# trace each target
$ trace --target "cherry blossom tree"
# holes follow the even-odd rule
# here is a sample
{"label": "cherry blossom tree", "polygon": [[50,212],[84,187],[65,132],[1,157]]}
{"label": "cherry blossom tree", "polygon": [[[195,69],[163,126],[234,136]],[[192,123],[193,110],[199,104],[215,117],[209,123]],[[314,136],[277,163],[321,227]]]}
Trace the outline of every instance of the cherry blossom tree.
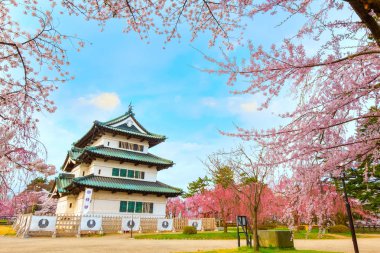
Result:
{"label": "cherry blossom tree", "polygon": [[166,205],[166,216],[168,217],[172,217],[174,218],[182,216],[186,214],[186,210],[185,201],[179,197],[174,197],[176,198],[169,198]]}
{"label": "cherry blossom tree", "polygon": [[[266,98],[260,109],[266,109],[276,97],[290,94],[299,102],[293,111],[279,115],[291,123],[267,130],[238,128],[238,133],[227,134],[257,143],[267,149],[267,157],[256,166],[286,168],[292,170],[292,180],[299,183],[299,194],[321,186],[321,179],[332,176],[336,177],[346,168],[357,166],[357,160],[370,156],[377,165],[379,161],[378,143],[380,138],[379,131],[369,131],[365,135],[350,130],[368,118],[379,117],[379,112],[368,109],[379,107],[380,31],[380,5],[378,1],[368,0],[330,0],[326,1],[308,0],[264,0],[260,1],[242,0],[222,0],[218,1],[196,0],[161,0],[157,1],[141,0],[120,1],[116,0],[62,0],[62,5],[71,15],[82,15],[87,19],[97,20],[103,27],[112,18],[126,20],[125,32],[136,32],[144,39],[149,39],[149,31],[164,35],[167,42],[181,38],[180,25],[185,22],[194,40],[201,32],[210,35],[210,46],[215,45],[219,38],[228,51],[247,44],[247,58],[239,60],[228,54],[221,60],[207,57],[216,67],[207,72],[228,76],[228,83],[233,94],[259,94]],[[44,164],[41,158],[42,147],[36,139],[38,134],[34,112],[43,110],[51,112],[55,109],[48,97],[56,87],[53,81],[66,80],[69,74],[61,69],[68,61],[61,43],[69,37],[60,34],[53,26],[51,12],[40,11],[37,1],[0,1],[0,33],[1,103],[0,149],[1,187],[7,186],[13,177],[22,173],[14,171],[52,173],[52,168]],[[258,15],[267,14],[276,19],[276,12],[287,13],[288,17],[278,22],[280,26],[293,17],[302,17],[304,22],[290,37],[284,38],[282,43],[275,42],[270,47],[242,41],[245,25]],[[39,28],[32,32],[23,29],[10,13],[10,8],[16,8],[37,21]],[[303,43],[308,40],[315,41],[315,50],[307,50]],[[248,80],[246,88],[238,85],[240,80]],[[317,211],[320,206],[312,205]],[[50,1],[52,6],[56,5],[55,1]]]}
{"label": "cherry blossom tree", "polygon": [[253,242],[255,250],[259,250],[258,235],[258,230],[259,214],[261,210],[264,190],[268,188],[267,184],[271,181],[271,177],[273,174],[273,167],[265,165],[262,165],[265,154],[265,149],[263,148],[247,150],[248,149],[241,145],[229,152],[220,151],[210,155],[204,163],[212,174],[215,174],[220,168],[227,167],[231,169],[236,182],[231,185],[239,202],[242,207],[241,208],[251,221],[250,223],[253,235]]}
{"label": "cherry blossom tree", "polygon": [[[181,37],[179,27],[183,22],[191,32],[194,40],[201,32],[211,32],[210,45],[214,45],[219,38],[229,51],[237,45],[247,45],[247,57],[240,60],[226,53],[222,60],[205,57],[217,66],[207,72],[228,76],[228,83],[233,94],[259,94],[266,98],[260,109],[266,109],[275,97],[291,94],[298,103],[295,110],[279,115],[291,123],[267,130],[238,128],[238,133],[225,133],[246,140],[253,141],[267,148],[270,164],[262,165],[291,168],[294,181],[302,181],[300,192],[308,191],[311,185],[319,187],[315,182],[319,182],[324,177],[337,176],[347,168],[357,166],[357,161],[369,155],[378,163],[379,154],[378,150],[379,132],[375,131],[362,135],[349,130],[362,121],[371,117],[379,117],[378,111],[369,111],[370,107],[378,108],[380,53],[380,5],[378,1],[368,0],[338,0],[318,1],[314,0],[280,1],[273,0],[251,1],[242,0],[228,1],[185,0],[181,1],[105,1],[82,1],[78,6],[76,1],[64,1],[64,5],[73,13],[83,15],[87,18],[97,20],[103,25],[113,17],[127,20],[126,32],[135,31],[146,39],[150,30],[165,35],[167,41]],[[264,45],[257,45],[252,41],[243,44],[239,33],[244,32],[247,22],[260,15],[271,15],[274,19],[279,12],[289,15],[283,20],[279,20],[279,27],[294,17],[299,17],[304,21],[290,37],[284,38],[282,43],[275,42],[268,47]],[[315,41],[315,50],[307,50],[304,44],[308,41]],[[248,85],[242,89],[239,80],[245,80]]]}
{"label": "cherry blossom tree", "polygon": [[236,218],[238,207],[239,206],[238,199],[234,190],[231,185],[225,188],[220,185],[216,185],[213,189],[205,191],[202,195],[202,200],[200,204],[202,208],[202,211],[210,216],[223,220],[224,228],[224,233],[227,233],[227,221],[234,221]]}
{"label": "cherry blossom tree", "polygon": [[[50,1],[51,6],[44,7],[36,1],[22,0],[24,1],[5,0],[0,2],[0,121],[0,186],[2,193],[0,197],[0,202],[5,201],[17,193],[18,189],[22,188],[34,177],[40,175],[47,176],[55,173],[55,167],[45,164],[46,151],[42,143],[38,142],[38,134],[36,112],[54,112],[56,108],[53,102],[49,97],[50,93],[56,89],[58,83],[64,82],[70,78],[69,73],[64,70],[64,66],[69,64],[66,54],[66,50],[63,46],[65,40],[75,39],[62,34],[55,28],[51,10],[57,3]],[[78,47],[82,45],[80,41]]]}

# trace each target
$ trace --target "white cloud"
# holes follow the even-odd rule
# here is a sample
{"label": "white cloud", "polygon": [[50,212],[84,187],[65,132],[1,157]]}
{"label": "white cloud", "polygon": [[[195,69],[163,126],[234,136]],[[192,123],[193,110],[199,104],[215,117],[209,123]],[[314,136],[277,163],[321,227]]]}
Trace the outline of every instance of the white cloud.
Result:
{"label": "white cloud", "polygon": [[91,95],[87,97],[83,97],[79,98],[79,101],[85,104],[93,105],[94,106],[100,109],[108,111],[111,111],[117,108],[121,103],[119,96],[116,93],[112,92],[105,92],[95,95]]}
{"label": "white cloud", "polygon": [[253,112],[257,110],[257,104],[254,102],[244,102],[246,103],[242,103],[241,102],[240,107],[244,112],[249,112],[247,113]]}

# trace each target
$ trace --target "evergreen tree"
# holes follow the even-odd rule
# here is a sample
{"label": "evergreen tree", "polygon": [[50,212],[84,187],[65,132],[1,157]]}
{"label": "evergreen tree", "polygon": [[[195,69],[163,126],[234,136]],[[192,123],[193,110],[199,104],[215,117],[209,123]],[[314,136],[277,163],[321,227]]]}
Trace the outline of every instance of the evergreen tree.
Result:
{"label": "evergreen tree", "polygon": [[191,197],[197,194],[201,194],[204,193],[204,192],[210,184],[211,180],[206,176],[202,178],[200,177],[199,176],[197,180],[190,182],[187,188],[187,192],[184,195],[184,197]]}

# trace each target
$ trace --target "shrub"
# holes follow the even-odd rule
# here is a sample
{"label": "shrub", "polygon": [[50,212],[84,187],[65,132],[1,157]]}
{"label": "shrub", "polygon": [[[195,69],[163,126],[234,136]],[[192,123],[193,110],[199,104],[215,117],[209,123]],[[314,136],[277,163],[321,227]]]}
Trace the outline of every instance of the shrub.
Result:
{"label": "shrub", "polygon": [[183,230],[183,234],[197,234],[197,231],[195,227],[191,226],[185,226]]}
{"label": "shrub", "polygon": [[306,230],[306,226],[304,225],[300,225],[298,226],[297,227],[297,231],[305,231]]}
{"label": "shrub", "polygon": [[343,225],[336,225],[334,226],[333,226],[329,228],[328,227],[328,232],[331,233],[345,233],[350,232],[350,230],[347,226]]}
{"label": "shrub", "polygon": [[268,224],[262,224],[257,226],[258,230],[268,230],[276,228],[276,224],[270,223],[266,223]]}

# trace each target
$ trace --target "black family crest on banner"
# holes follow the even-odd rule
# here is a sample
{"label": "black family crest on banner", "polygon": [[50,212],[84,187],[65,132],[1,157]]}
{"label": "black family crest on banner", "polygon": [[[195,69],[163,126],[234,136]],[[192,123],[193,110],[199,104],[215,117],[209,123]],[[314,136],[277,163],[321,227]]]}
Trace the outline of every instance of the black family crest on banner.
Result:
{"label": "black family crest on banner", "polygon": [[100,217],[87,217],[83,216],[81,219],[81,224],[80,229],[82,230],[95,231],[99,231],[103,228],[101,226],[102,222],[102,218]]}
{"label": "black family crest on banner", "polygon": [[160,231],[172,231],[173,229],[173,219],[158,219],[157,222],[157,230]]}
{"label": "black family crest on banner", "polygon": [[32,231],[46,231],[55,232],[56,228],[55,229],[56,224],[56,220],[57,220],[56,216],[35,216],[33,215],[31,219],[30,227],[29,230]]}

